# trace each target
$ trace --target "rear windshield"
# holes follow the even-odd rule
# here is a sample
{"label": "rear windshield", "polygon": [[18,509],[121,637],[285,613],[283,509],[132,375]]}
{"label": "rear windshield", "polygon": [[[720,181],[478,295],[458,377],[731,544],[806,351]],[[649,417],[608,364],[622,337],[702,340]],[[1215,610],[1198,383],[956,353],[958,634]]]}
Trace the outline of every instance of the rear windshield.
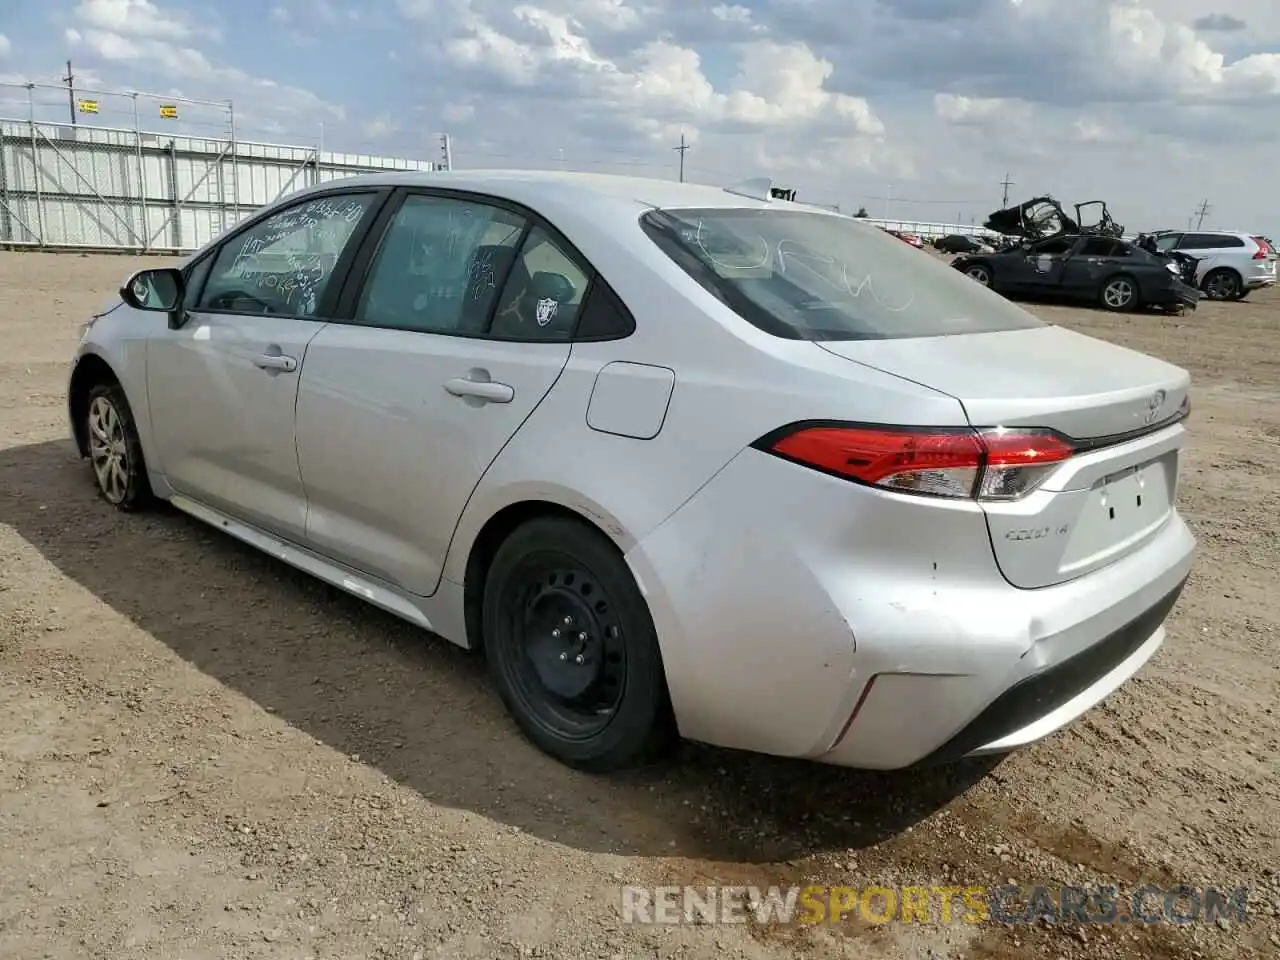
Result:
{"label": "rear windshield", "polygon": [[807,340],[860,340],[941,336],[1035,328],[1046,324],[931,255],[855,218],[785,209],[656,209],[641,216],[642,229],[685,271],[745,320],[776,337]]}

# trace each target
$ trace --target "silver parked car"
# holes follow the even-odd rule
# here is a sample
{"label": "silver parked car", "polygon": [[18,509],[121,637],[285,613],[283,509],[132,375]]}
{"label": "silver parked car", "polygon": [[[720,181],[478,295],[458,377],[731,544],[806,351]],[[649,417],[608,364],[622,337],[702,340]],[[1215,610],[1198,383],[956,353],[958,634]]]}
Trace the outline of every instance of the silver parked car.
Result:
{"label": "silver parked car", "polygon": [[1151,235],[1159,251],[1185,253],[1198,259],[1196,274],[1197,283],[1210,300],[1240,300],[1257,290],[1275,286],[1277,277],[1275,252],[1265,238],[1240,231],[1161,231]]}
{"label": "silver parked car", "polygon": [[643,179],[537,172],[379,174],[323,184],[274,203],[174,268],[142,270],[123,284],[118,302],[87,325],[69,379],[68,407],[74,438],[107,502],[127,511],[154,497],[459,645],[484,650],[500,695],[527,737],[563,762],[600,771],[631,763],[675,734],[720,745],[864,768],[891,768],[1013,749],[1059,729],[1116,690],[1154,654],[1192,563],[1195,541],[1174,506],[1190,379],[1179,367],[1051,325],[871,225],[772,197],[766,180],[730,190]]}

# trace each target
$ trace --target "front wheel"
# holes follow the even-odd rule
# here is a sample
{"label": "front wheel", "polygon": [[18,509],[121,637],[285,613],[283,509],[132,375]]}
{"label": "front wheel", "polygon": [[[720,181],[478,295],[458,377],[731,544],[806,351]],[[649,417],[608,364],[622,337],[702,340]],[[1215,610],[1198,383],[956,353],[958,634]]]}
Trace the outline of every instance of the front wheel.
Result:
{"label": "front wheel", "polygon": [[1139,302],[1138,288],[1136,283],[1131,277],[1122,275],[1109,279],[1104,285],[1101,292],[1101,304],[1105,309],[1116,312],[1126,312],[1134,310]]}
{"label": "front wheel", "polygon": [[575,519],[550,517],[533,520],[515,530],[498,550],[485,582],[482,616],[484,651],[501,697],[522,731],[544,752],[573,767],[602,773],[628,766],[668,745],[674,732],[656,633],[645,601],[616,547],[599,533]]}
{"label": "front wheel", "polygon": [[95,485],[100,495],[113,506],[122,511],[136,510],[152,497],[141,445],[131,409],[119,385],[103,383],[93,387],[90,392],[85,414],[85,433]]}
{"label": "front wheel", "polygon": [[965,275],[984,286],[990,287],[992,283],[992,274],[990,268],[982,264],[973,264],[966,268]]}

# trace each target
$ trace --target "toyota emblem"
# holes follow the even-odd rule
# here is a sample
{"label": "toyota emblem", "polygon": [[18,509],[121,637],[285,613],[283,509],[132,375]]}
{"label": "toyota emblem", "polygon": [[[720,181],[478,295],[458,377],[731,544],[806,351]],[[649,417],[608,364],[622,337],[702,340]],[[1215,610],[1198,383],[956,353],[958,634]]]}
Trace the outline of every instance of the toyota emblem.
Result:
{"label": "toyota emblem", "polygon": [[1167,396],[1166,391],[1162,390],[1157,390],[1149,399],[1143,421],[1144,425],[1150,425],[1156,421]]}

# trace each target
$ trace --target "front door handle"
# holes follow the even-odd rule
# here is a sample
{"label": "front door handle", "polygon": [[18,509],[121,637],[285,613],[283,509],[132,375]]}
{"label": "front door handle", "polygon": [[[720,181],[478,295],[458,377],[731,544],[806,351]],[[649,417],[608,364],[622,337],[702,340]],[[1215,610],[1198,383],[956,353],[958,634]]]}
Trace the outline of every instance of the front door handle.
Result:
{"label": "front door handle", "polygon": [[254,365],[264,370],[290,372],[296,371],[298,364],[294,357],[282,355],[264,354],[253,358]]}
{"label": "front door handle", "polygon": [[512,386],[476,376],[479,371],[473,371],[471,378],[455,378],[446,382],[443,387],[451,396],[473,399],[488,403],[510,403],[514,397],[514,390]]}

